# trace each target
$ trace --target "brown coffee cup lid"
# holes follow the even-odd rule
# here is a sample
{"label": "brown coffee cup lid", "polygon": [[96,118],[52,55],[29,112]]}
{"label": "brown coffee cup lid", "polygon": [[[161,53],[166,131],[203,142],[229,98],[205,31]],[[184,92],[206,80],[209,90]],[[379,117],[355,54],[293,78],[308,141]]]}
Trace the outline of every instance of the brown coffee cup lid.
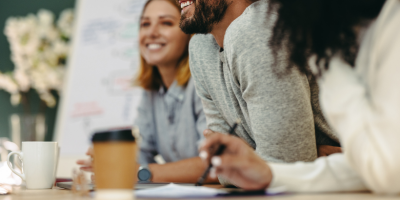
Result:
{"label": "brown coffee cup lid", "polygon": [[133,137],[132,130],[130,129],[118,129],[114,130],[111,130],[95,132],[92,138],[92,142],[97,142],[116,141],[127,141],[134,142],[135,140],[134,135]]}

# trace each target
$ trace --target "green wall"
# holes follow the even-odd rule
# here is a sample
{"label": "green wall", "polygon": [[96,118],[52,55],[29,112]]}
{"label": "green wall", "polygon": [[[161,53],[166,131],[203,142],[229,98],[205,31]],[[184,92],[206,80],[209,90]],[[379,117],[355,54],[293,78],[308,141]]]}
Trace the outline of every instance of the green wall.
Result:
{"label": "green wall", "polygon": [[[41,8],[50,10],[58,17],[61,11],[67,8],[74,8],[75,0],[0,0],[0,72],[9,71],[13,70],[13,64],[10,59],[10,53],[8,41],[3,33],[6,19],[11,16],[25,16],[30,13],[36,13]],[[0,90],[0,137],[9,137],[10,133],[9,126],[9,116],[13,113],[22,113],[22,106],[13,107],[10,103],[10,95],[3,90]],[[58,104],[55,108],[46,108],[47,131],[46,140],[51,140],[53,135]],[[31,101],[32,112],[34,113],[38,111],[39,98],[36,91],[30,91],[28,95]],[[58,96],[57,101],[58,103]]]}

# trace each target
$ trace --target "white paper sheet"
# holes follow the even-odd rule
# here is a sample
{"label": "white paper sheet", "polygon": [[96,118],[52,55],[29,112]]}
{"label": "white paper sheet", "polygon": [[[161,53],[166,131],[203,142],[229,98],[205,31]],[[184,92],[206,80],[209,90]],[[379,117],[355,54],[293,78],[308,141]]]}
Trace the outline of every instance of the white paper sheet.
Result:
{"label": "white paper sheet", "polygon": [[199,186],[184,186],[171,183],[165,186],[157,187],[158,188],[147,189],[135,191],[135,193],[136,197],[140,197],[145,198],[143,197],[152,198],[181,198],[198,197],[203,198],[210,197],[214,197],[220,194],[226,194],[227,192],[225,191],[212,188],[205,187]]}
{"label": "white paper sheet", "polygon": [[[229,193],[224,190],[198,186],[186,186],[170,183],[169,185],[149,189],[137,190],[135,191],[136,197],[147,198],[187,198],[196,197],[201,198],[214,197],[218,195],[225,195]],[[269,188],[265,191],[265,195],[275,195],[283,193],[287,190],[283,187],[279,187],[275,188]]]}

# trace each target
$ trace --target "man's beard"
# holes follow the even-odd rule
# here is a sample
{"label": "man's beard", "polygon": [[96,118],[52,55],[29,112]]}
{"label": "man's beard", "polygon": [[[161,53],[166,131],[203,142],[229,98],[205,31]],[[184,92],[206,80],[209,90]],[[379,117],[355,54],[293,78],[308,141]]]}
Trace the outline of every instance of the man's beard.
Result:
{"label": "man's beard", "polygon": [[[180,27],[184,33],[189,34],[193,34],[197,33],[204,34],[210,33],[212,30],[213,25],[214,25],[221,21],[229,5],[225,0],[195,0],[195,9],[194,13],[192,17],[188,17],[186,12],[182,14],[180,22]],[[209,3],[214,1],[217,1],[214,6]]]}

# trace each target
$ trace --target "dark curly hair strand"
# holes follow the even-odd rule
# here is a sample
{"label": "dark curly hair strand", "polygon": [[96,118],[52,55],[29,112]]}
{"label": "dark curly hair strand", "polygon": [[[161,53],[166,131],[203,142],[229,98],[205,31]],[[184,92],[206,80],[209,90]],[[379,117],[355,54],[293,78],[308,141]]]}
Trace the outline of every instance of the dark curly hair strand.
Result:
{"label": "dark curly hair strand", "polygon": [[344,60],[354,67],[355,58],[358,50],[356,27],[377,17],[386,0],[270,0],[271,9],[277,10],[278,16],[270,42],[273,52],[278,52],[285,48],[288,52],[290,66],[296,65],[303,73],[308,72],[307,67],[307,62],[311,55],[317,55],[317,62],[323,59],[326,63],[324,67],[327,70],[329,61],[333,55],[340,53]]}

